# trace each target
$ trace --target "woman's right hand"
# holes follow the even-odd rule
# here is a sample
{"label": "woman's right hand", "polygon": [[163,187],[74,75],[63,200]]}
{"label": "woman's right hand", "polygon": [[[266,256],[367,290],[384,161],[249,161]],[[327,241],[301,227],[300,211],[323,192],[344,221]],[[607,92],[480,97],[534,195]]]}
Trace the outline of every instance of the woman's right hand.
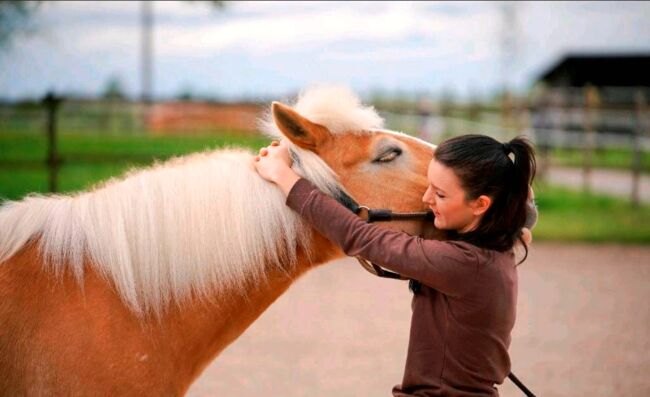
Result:
{"label": "woman's right hand", "polygon": [[269,146],[261,148],[259,151],[259,155],[254,157],[254,165],[257,172],[265,179],[276,184],[278,179],[282,176],[280,175],[287,173],[291,168],[292,161],[287,146],[281,142],[273,141]]}
{"label": "woman's right hand", "polygon": [[260,148],[259,155],[254,158],[254,167],[261,177],[278,185],[283,192],[287,195],[296,181],[301,178],[291,169],[292,162],[288,147],[284,141],[279,142],[273,141],[268,147]]}

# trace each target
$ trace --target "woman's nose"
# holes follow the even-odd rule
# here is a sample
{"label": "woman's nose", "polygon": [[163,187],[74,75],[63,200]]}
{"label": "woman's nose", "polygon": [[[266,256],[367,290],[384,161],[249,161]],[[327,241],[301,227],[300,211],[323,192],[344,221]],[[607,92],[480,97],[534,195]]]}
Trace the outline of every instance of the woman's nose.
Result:
{"label": "woman's nose", "polygon": [[422,198],[423,203],[431,205],[433,205],[433,195],[431,191],[431,188],[427,188]]}

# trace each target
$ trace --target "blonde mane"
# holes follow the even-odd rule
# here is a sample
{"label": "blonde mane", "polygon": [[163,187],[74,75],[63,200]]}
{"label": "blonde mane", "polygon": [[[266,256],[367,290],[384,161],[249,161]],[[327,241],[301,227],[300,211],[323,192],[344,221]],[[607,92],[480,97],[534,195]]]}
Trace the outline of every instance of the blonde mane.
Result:
{"label": "blonde mane", "polygon": [[[184,156],[143,169],[134,170],[122,178],[110,180],[92,190],[72,195],[32,195],[20,201],[4,203],[0,209],[0,264],[14,255],[31,240],[37,240],[47,267],[55,273],[71,272],[81,282],[85,266],[89,264],[110,281],[127,304],[137,313],[160,312],[172,301],[182,301],[191,296],[208,296],[216,290],[230,288],[243,293],[249,283],[262,282],[270,266],[286,270],[296,264],[296,250],[301,247],[308,253],[311,235],[297,215],[285,206],[283,194],[273,185],[260,179],[252,165],[253,152],[241,149],[225,149]],[[301,114],[337,133],[368,130],[381,127],[382,119],[370,108],[364,108],[350,91],[339,87],[320,87],[306,92],[293,107]],[[333,194],[339,187],[334,173],[316,154],[293,147],[297,171],[325,191]],[[266,123],[265,132],[272,136],[280,135],[274,125]]]}

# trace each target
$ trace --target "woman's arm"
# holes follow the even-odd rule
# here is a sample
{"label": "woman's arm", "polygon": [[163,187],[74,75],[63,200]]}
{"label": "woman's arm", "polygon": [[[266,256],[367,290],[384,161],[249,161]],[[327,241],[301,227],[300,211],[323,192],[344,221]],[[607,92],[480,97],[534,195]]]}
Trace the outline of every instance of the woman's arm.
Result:
{"label": "woman's arm", "polygon": [[448,295],[460,295],[469,290],[478,271],[478,260],[476,254],[476,248],[465,242],[427,240],[365,222],[331,197],[327,196],[305,179],[299,179],[290,190],[286,201],[288,206],[296,211],[320,233],[339,246],[348,256],[360,256],[409,278],[415,279]]}
{"label": "woman's arm", "polygon": [[270,147],[261,149],[253,164],[262,177],[277,184],[287,196],[287,205],[296,211],[319,232],[339,246],[347,255],[363,257],[384,267],[416,280],[449,295],[460,295],[469,289],[478,271],[478,263],[475,246],[462,242],[426,240],[401,232],[387,229],[365,222],[335,200],[323,193],[308,181],[299,177],[290,167],[291,162],[288,150],[285,145],[274,142]]}

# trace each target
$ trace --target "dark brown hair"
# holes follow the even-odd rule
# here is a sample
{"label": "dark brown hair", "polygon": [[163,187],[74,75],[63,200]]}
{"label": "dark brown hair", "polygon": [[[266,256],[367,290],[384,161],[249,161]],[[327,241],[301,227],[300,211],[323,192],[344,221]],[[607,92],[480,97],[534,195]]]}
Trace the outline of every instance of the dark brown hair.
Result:
{"label": "dark brown hair", "polygon": [[471,134],[455,137],[442,142],[435,150],[434,159],[452,170],[457,175],[466,194],[466,199],[471,200],[487,194],[492,200],[492,204],[484,214],[477,228],[467,233],[456,233],[454,237],[481,247],[502,251],[512,248],[517,240],[521,241],[527,253],[527,248],[521,237],[526,220],[529,189],[536,172],[534,149],[525,137],[517,137],[506,143],[501,143],[491,137]]}

